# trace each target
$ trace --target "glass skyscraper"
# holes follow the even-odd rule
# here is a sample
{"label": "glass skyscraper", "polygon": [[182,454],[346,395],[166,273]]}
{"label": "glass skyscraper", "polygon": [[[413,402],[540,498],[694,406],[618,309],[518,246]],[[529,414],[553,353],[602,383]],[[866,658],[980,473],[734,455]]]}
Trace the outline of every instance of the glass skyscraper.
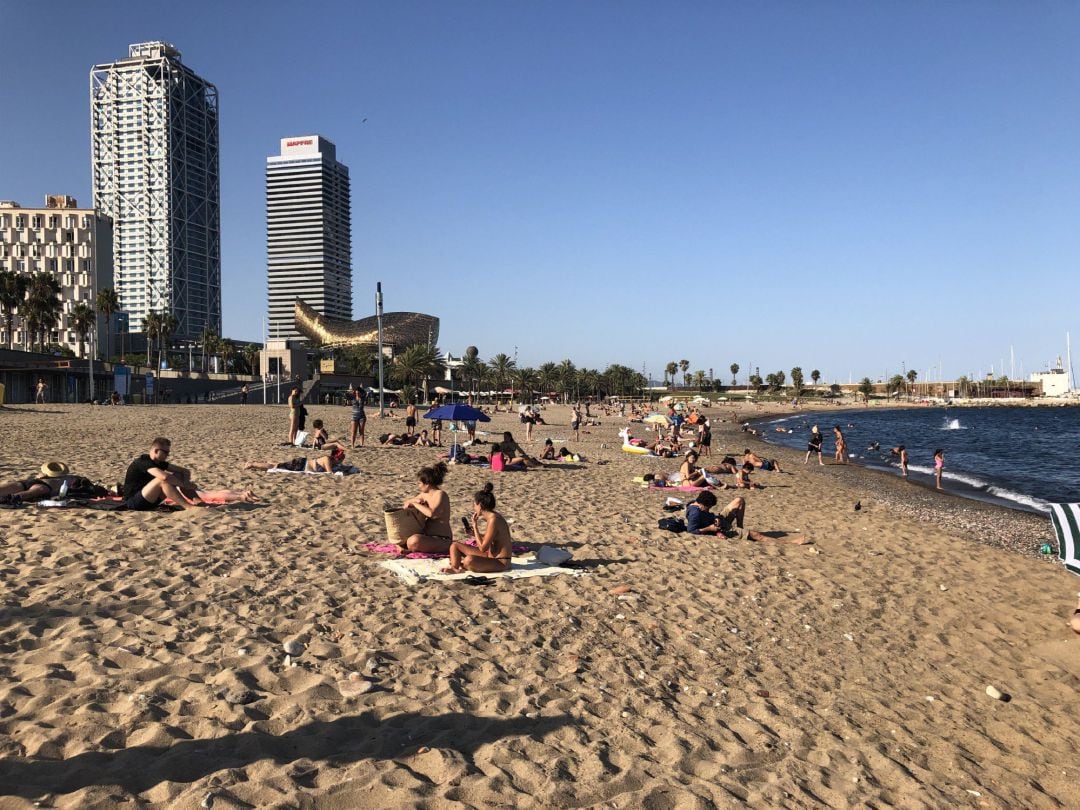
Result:
{"label": "glass skyscraper", "polygon": [[169,311],[179,320],[175,338],[196,339],[205,328],[221,334],[220,203],[217,89],[182,63],[180,51],[166,42],[150,42],[130,45],[128,58],[92,67],[90,77],[93,205],[112,218],[114,243],[114,285],[123,311],[127,313],[133,329],[141,330],[147,313]]}

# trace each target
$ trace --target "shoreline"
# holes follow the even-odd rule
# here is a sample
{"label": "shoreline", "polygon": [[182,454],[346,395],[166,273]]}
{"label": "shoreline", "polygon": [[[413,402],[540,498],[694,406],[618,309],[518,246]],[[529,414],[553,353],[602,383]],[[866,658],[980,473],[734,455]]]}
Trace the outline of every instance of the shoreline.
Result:
{"label": "shoreline", "polygon": [[[963,492],[963,488],[939,490],[923,481],[909,478],[905,480],[898,474],[855,462],[844,465],[826,462],[826,467],[844,468],[857,471],[849,475],[853,495],[858,499],[860,493],[866,493],[895,514],[946,528],[955,528],[971,534],[970,539],[983,545],[1008,549],[1031,559],[1057,561],[1056,555],[1043,555],[1038,550],[1043,543],[1049,543],[1056,549],[1057,544],[1049,516],[1000,499],[974,497]],[[851,413],[850,409],[836,411],[800,408],[798,412],[778,411],[756,415],[739,423],[740,434],[770,449],[770,454],[779,455],[784,463],[801,466],[805,453],[763,439],[764,431],[741,433],[741,424],[748,423],[754,428],[767,421],[804,412]]]}

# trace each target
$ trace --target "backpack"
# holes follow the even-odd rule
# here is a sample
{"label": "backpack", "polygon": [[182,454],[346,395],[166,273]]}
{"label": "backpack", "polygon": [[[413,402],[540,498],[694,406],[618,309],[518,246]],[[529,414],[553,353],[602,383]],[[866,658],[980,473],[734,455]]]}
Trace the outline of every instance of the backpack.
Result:
{"label": "backpack", "polygon": [[680,518],[666,517],[658,520],[658,528],[664,530],[676,533],[677,534],[685,532],[687,528],[685,521]]}

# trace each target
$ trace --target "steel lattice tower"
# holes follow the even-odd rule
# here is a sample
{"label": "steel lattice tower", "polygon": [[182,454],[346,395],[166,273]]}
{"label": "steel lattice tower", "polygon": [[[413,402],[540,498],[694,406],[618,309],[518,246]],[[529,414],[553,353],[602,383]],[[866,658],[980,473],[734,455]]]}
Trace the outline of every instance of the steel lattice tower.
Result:
{"label": "steel lattice tower", "polygon": [[114,283],[122,307],[135,328],[140,328],[147,313],[169,311],[178,319],[177,339],[196,339],[205,328],[221,334],[219,123],[217,89],[181,63],[181,52],[163,41],[130,45],[128,58],[92,67],[90,78],[93,199],[95,207],[112,217],[114,225]]}

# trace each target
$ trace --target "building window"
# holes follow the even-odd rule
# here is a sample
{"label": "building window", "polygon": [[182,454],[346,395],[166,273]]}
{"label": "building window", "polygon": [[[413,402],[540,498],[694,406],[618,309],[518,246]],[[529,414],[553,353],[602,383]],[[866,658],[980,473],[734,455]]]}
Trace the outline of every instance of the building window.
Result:
{"label": "building window", "polygon": [[25,227],[25,217],[22,215],[16,215],[14,219],[15,223],[14,227],[17,229],[21,229]]}
{"label": "building window", "polygon": [[50,215],[48,218],[48,228],[53,229],[59,227],[59,218],[55,215]]}
{"label": "building window", "polygon": [[41,215],[33,215],[31,218],[31,229],[38,229],[42,228],[42,221],[43,219]]}

